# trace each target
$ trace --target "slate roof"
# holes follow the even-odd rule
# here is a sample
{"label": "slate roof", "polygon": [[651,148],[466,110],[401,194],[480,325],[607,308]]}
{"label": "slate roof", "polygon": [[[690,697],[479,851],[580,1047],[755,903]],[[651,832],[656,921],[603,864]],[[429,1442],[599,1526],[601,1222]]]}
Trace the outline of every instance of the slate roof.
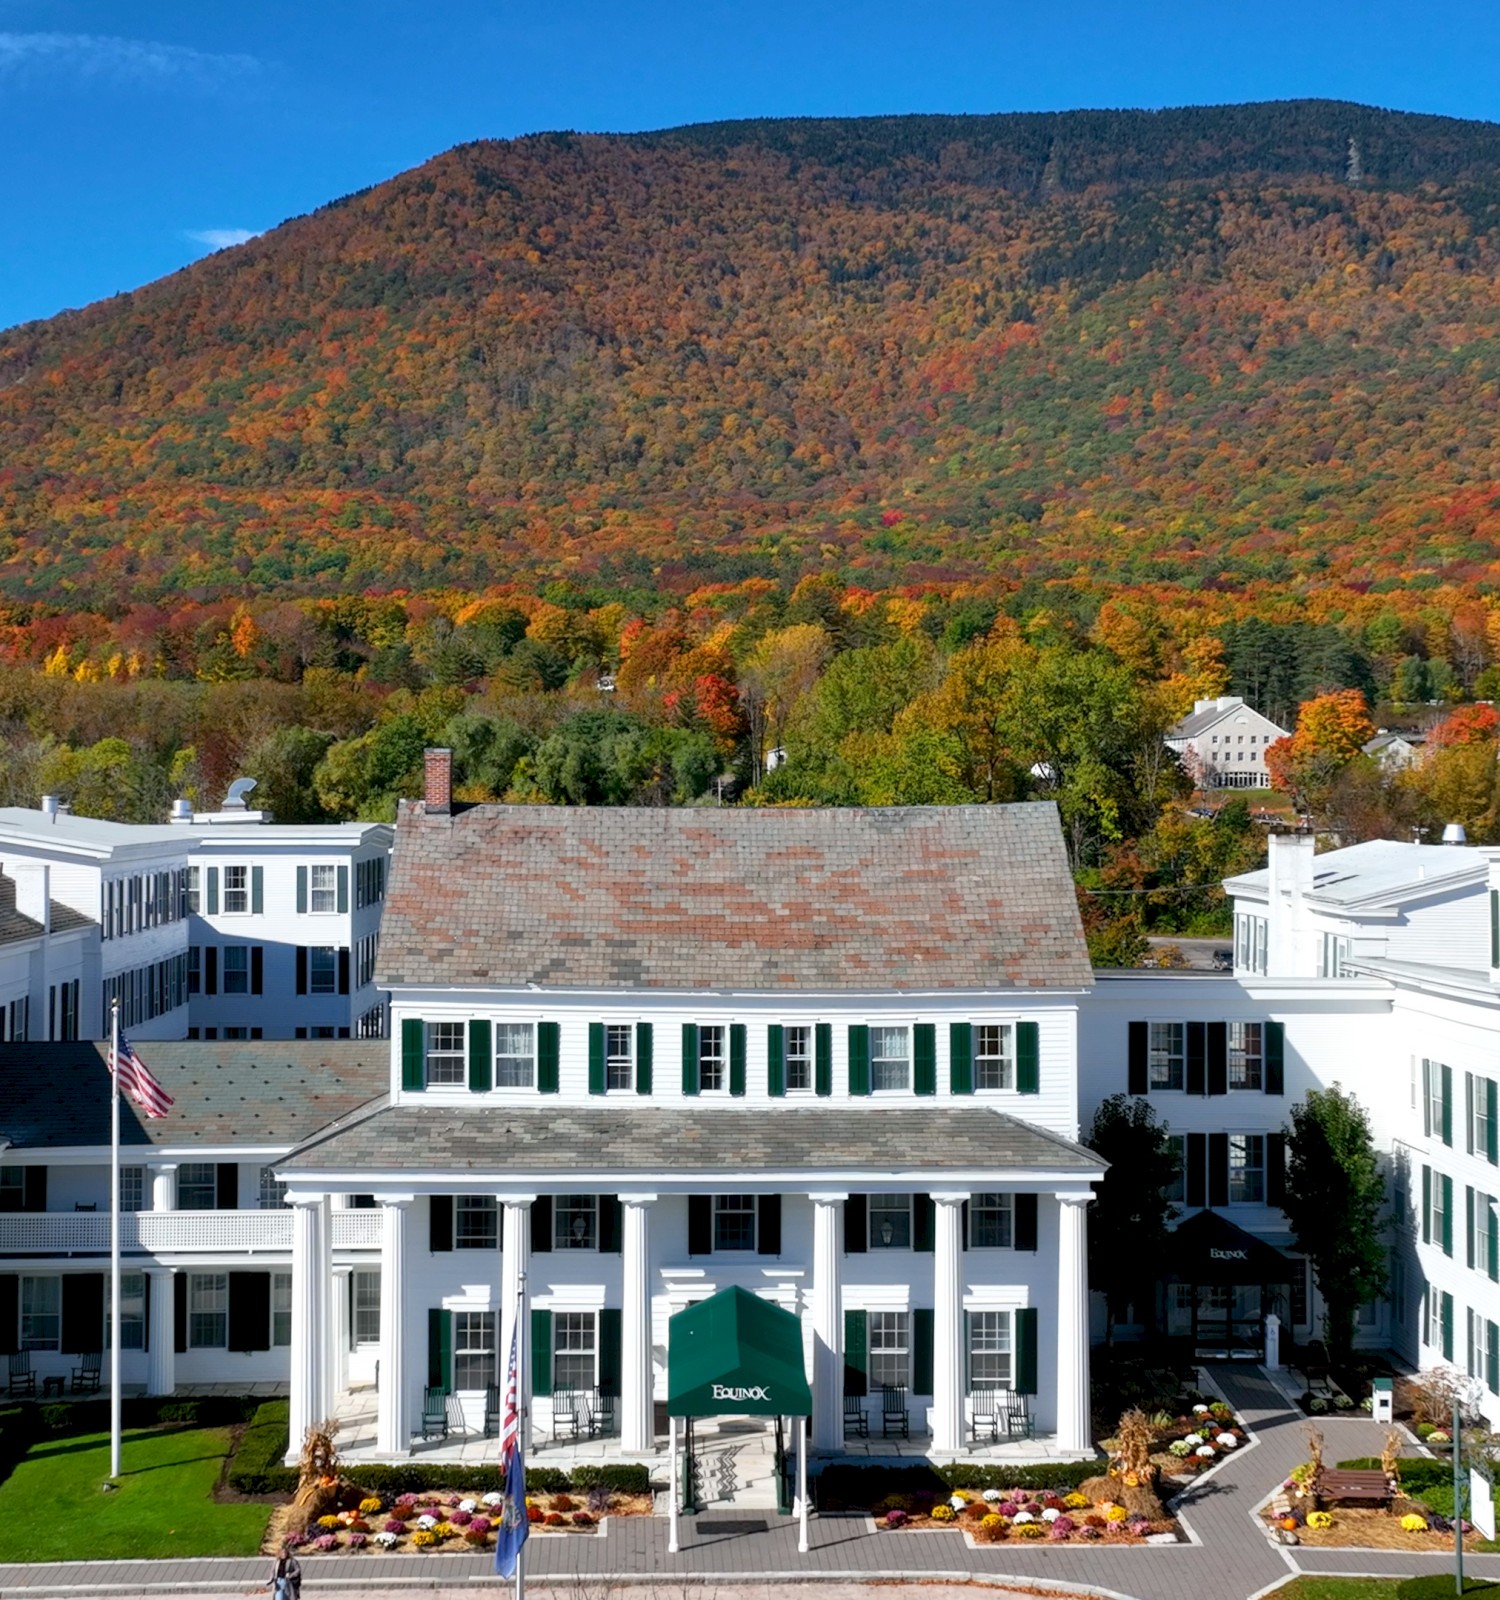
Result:
{"label": "slate roof", "polygon": [[[164,1119],[145,1119],[126,1098],[121,1103],[121,1142],[124,1149],[241,1146],[291,1147],[384,1094],[389,1084],[389,1041],[141,1042],[137,1045],[142,1058],[176,1103]],[[0,1043],[0,1135],[18,1149],[109,1145],[109,1076],[106,1064],[107,1043]]]}
{"label": "slate roof", "polygon": [[652,1108],[618,1103],[585,1107],[467,1107],[383,1104],[351,1119],[345,1127],[314,1138],[277,1166],[289,1172],[460,1172],[506,1179],[602,1173],[641,1178],[701,1175],[725,1181],[725,1174],[798,1173],[813,1170],[892,1178],[910,1172],[1033,1170],[1097,1177],[1107,1165],[1090,1151],[1047,1130],[986,1108],[791,1106],[766,1107]]}
{"label": "slate roof", "polygon": [[1227,718],[1243,716],[1247,713],[1263,720],[1273,727],[1280,727],[1241,699],[1229,705],[1220,705],[1216,702],[1201,711],[1196,711],[1179,720],[1166,731],[1165,737],[1169,739],[1192,739],[1217,726]]}
{"label": "slate roof", "polygon": [[[16,885],[13,879],[0,872],[0,944],[36,939],[43,936],[43,928],[40,922],[16,909]],[[93,919],[55,900],[51,904],[51,923],[54,931],[60,932],[95,926]]]}
{"label": "slate roof", "polygon": [[475,806],[441,817],[410,803],[401,809],[381,937],[379,985],[862,991],[1088,987],[1091,972],[1055,805],[1039,804],[872,809],[663,809]]}

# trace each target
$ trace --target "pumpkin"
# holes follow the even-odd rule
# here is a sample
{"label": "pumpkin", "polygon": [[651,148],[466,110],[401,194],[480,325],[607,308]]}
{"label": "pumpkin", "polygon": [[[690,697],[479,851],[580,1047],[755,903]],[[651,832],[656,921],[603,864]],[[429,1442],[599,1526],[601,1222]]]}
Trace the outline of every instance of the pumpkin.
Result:
{"label": "pumpkin", "polygon": [[1286,1516],[1281,1519],[1280,1525],[1284,1530],[1291,1531],[1295,1531],[1297,1527],[1297,1522],[1295,1518],[1291,1516]]}

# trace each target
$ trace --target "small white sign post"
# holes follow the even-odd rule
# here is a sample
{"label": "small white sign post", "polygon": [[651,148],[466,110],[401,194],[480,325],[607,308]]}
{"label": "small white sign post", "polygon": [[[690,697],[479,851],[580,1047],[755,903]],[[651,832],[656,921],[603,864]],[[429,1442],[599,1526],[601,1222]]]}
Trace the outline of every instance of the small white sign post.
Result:
{"label": "small white sign post", "polygon": [[1469,1471],[1470,1499],[1469,1519],[1487,1540],[1496,1539],[1496,1523],[1493,1496],[1493,1486],[1489,1478],[1477,1468],[1471,1466]]}

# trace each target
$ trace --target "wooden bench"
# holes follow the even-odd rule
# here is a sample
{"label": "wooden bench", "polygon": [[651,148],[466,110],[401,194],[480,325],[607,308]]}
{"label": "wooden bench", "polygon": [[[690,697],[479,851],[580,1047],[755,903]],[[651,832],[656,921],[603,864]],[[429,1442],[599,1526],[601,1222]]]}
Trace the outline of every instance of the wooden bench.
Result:
{"label": "wooden bench", "polygon": [[1340,1502],[1363,1501],[1387,1504],[1393,1498],[1386,1472],[1379,1470],[1352,1470],[1324,1469],[1319,1478],[1317,1496],[1320,1502]]}

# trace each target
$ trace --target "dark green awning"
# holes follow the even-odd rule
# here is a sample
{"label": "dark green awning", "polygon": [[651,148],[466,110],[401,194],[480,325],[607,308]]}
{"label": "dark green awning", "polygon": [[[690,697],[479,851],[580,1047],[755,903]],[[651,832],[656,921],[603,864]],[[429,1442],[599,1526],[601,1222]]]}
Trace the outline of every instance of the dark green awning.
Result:
{"label": "dark green awning", "polygon": [[801,1325],[793,1314],[735,1285],[673,1315],[668,1324],[668,1413],[676,1417],[698,1417],[732,1415],[806,1415],[811,1413],[811,1394],[805,1373]]}

